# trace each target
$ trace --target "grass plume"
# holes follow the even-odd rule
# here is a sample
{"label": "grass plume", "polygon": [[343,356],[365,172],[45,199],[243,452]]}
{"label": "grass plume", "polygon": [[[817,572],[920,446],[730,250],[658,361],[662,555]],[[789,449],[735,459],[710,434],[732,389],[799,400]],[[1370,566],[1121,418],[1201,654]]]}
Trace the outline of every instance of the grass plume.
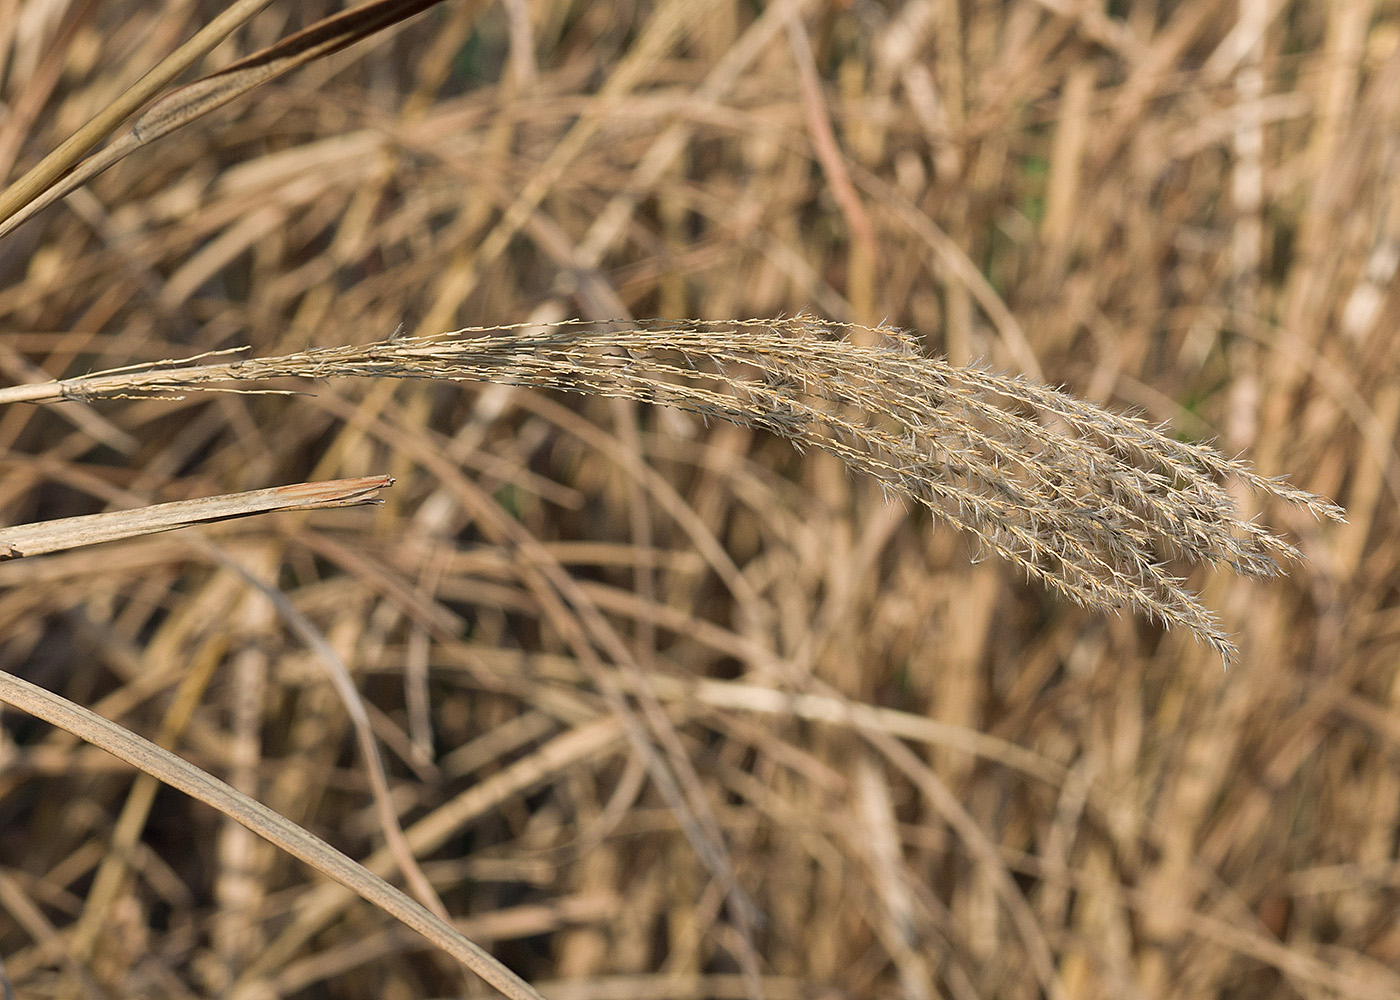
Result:
{"label": "grass plume", "polygon": [[1301,507],[1320,519],[1342,520],[1343,511],[1329,501],[1258,474],[1208,447],[1173,439],[1166,431],[1029,380],[929,357],[904,333],[886,329],[872,346],[859,346],[843,330],[804,316],[782,320],[657,322],[604,331],[580,322],[526,327],[473,328],[446,334],[206,364],[167,362],[9,391],[32,400],[165,394],[280,378],[385,377],[507,382],[665,404],[759,429],[832,453],[892,491],[922,503],[942,520],[976,537],[982,546],[1081,606],[1102,611],[1132,609],[1166,626],[1188,629],[1228,661],[1236,651],[1217,620],[1165,563],[1168,558],[1227,567],[1246,576],[1268,576],[1299,553],[1289,542],[1239,514],[1226,486],[1232,477],[1260,496]]}

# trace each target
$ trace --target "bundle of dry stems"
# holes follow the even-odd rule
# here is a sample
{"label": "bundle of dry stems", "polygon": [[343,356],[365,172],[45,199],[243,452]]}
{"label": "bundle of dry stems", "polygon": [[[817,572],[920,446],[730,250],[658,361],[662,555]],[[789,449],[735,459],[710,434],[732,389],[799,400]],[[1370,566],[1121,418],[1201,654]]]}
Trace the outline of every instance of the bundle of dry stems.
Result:
{"label": "bundle of dry stems", "polygon": [[[364,924],[341,889],[309,883],[240,831],[251,830],[369,899],[512,997],[627,996],[909,996],[1400,995],[1376,887],[1396,878],[1381,816],[1329,834],[1271,814],[1270,802],[1311,803],[1336,718],[1400,733],[1386,709],[1389,596],[1349,610],[1337,597],[1347,579],[1397,584],[1384,562],[1361,573],[1389,489],[1400,395],[1384,388],[1382,261],[1344,223],[1334,182],[1385,205],[1385,168],[1368,142],[1400,71],[1380,29],[1317,4],[1285,23],[1242,4],[1235,24],[1208,3],[1070,14],[1034,4],[815,8],[662,2],[621,24],[601,6],[372,1],[320,20],[264,2],[236,2],[161,61],[200,5],[0,5],[0,170],[55,149],[0,196],[0,313],[12,334],[0,351],[6,513],[70,514],[0,530],[0,697],[145,771],[138,781],[59,736],[15,728],[1,785],[0,888],[0,954],[22,995],[434,995],[462,982],[395,929]],[[1185,437],[1219,418],[1266,472]],[[1363,756],[1357,802],[1394,788],[1380,757]],[[1053,386],[1044,374],[1152,411],[1155,423]],[[1289,184],[1311,196],[1288,226],[1263,210]],[[157,797],[157,779],[215,806],[230,824]],[[1336,870],[1351,835],[1379,868]],[[632,321],[637,312],[793,318]],[[530,317],[513,326],[451,328],[482,313]],[[1206,565],[1233,572],[1210,578],[1207,600],[1182,573]],[[1326,106],[1285,82],[1330,79]],[[204,58],[223,67],[182,88],[174,82]],[[1349,280],[1356,291],[1331,314],[1324,289]],[[1322,447],[1341,413],[1350,421],[1346,447]],[[207,850],[179,835],[189,824],[218,833]],[[235,518],[198,536],[144,535]],[[45,555],[102,540],[111,555]],[[88,805],[55,813],[35,789]],[[1266,524],[1285,518],[1312,559]],[[417,332],[381,338],[408,314]]]}

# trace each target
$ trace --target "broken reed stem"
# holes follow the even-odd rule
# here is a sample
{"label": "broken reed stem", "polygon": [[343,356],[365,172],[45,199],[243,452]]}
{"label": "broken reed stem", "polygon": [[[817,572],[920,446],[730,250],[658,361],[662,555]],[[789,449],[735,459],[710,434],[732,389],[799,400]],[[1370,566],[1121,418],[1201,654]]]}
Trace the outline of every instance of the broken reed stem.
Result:
{"label": "broken reed stem", "polygon": [[390,476],[378,475],[323,482],[294,484],[241,493],[170,502],[137,508],[64,518],[0,528],[0,560],[45,554],[92,544],[123,539],[275,511],[297,511],[381,503],[377,492],[394,484]]}
{"label": "broken reed stem", "polygon": [[190,391],[276,391],[225,386],[277,378],[388,377],[503,382],[661,403],[772,432],[803,446],[817,447],[876,477],[883,487],[927,505],[937,517],[973,535],[983,546],[1070,599],[1095,611],[1133,609],[1166,626],[1187,628],[1228,661],[1235,651],[1216,619],[1163,563],[1166,558],[1221,565],[1250,576],[1273,575],[1278,561],[1299,556],[1290,543],[1240,516],[1225,485],[1232,477],[1258,494],[1302,508],[1320,519],[1342,520],[1343,510],[1324,499],[1261,475],[1205,446],[1178,441],[1137,418],[1122,416],[1033,381],[929,358],[903,333],[884,329],[873,346],[859,346],[844,335],[851,329],[798,317],[779,320],[643,323],[604,332],[580,321],[544,326],[474,328],[441,335],[206,364],[168,361],[49,383],[0,389],[0,403],[167,395]]}

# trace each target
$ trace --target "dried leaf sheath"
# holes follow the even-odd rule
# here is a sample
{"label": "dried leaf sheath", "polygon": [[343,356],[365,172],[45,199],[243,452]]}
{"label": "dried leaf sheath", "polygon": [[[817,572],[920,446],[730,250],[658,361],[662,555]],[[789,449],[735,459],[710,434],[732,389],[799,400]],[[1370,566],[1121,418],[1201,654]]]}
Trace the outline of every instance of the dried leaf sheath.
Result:
{"label": "dried leaf sheath", "polygon": [[601,333],[583,324],[465,330],[439,336],[312,350],[289,356],[193,366],[173,363],[0,392],[0,402],[177,392],[280,377],[395,377],[502,381],[666,404],[770,431],[803,446],[823,448],[979,539],[984,546],[1077,603],[1098,610],[1134,609],[1165,625],[1187,628],[1228,658],[1234,650],[1216,620],[1162,561],[1169,555],[1261,577],[1276,572],[1276,559],[1297,556],[1287,541],[1240,517],[1223,483],[1232,476],[1258,493],[1302,507],[1318,517],[1339,520],[1343,512],[1330,502],[1266,478],[1204,446],[1176,441],[1158,429],[1033,382],[926,357],[910,338],[888,331],[876,346],[861,347],[811,318],[770,321],[656,323]]}

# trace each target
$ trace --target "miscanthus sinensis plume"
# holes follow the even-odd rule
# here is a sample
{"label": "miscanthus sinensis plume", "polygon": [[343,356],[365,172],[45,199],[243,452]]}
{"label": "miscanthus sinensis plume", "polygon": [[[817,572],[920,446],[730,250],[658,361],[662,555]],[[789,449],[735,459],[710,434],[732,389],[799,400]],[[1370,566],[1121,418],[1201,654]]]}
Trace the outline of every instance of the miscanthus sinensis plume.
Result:
{"label": "miscanthus sinensis plume", "polygon": [[389,377],[503,382],[669,405],[771,432],[800,446],[824,449],[878,480],[887,490],[918,502],[1030,576],[1080,605],[1097,610],[1132,609],[1166,626],[1188,629],[1228,660],[1235,650],[1221,626],[1167,563],[1215,564],[1249,576],[1270,576],[1299,553],[1289,542],[1254,521],[1242,518],[1228,488],[1233,480],[1263,498],[1298,507],[1323,520],[1342,520],[1341,508],[1203,445],[1181,441],[1137,418],[1118,414],[1032,380],[949,363],[925,354],[912,337],[882,329],[873,343],[855,343],[845,328],[800,316],[785,320],[648,322],[605,325],[579,322],[534,326],[482,328],[354,346],[320,348],[282,357],[160,363],[0,392],[0,400],[173,394],[198,389],[260,391],[245,384],[274,378]]}

